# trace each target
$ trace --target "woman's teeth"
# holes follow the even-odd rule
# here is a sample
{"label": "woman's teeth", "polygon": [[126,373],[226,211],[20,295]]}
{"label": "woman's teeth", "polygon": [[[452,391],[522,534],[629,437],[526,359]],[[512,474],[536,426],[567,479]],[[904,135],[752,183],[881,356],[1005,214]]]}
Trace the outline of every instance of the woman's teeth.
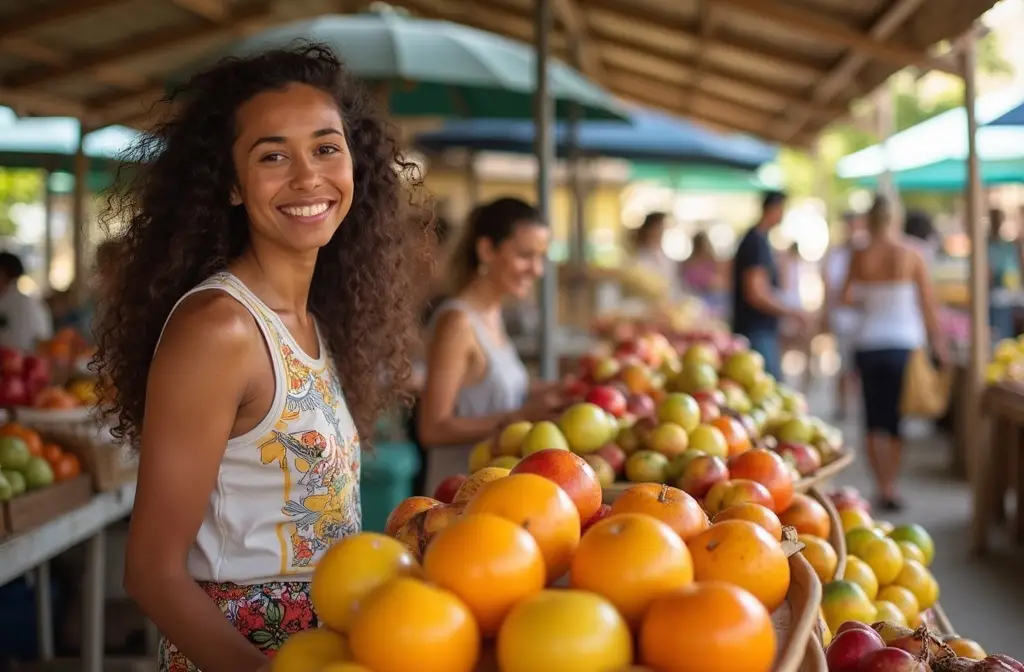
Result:
{"label": "woman's teeth", "polygon": [[312,217],[324,213],[330,206],[330,204],[325,202],[313,205],[296,207],[285,206],[281,208],[282,212],[291,216],[306,217]]}

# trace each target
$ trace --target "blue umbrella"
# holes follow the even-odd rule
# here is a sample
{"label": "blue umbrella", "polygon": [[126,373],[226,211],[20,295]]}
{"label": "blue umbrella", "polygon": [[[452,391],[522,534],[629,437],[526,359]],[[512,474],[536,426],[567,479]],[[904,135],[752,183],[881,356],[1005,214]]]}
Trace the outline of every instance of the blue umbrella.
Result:
{"label": "blue umbrella", "polygon": [[1024,101],[1022,103],[989,123],[986,125],[993,126],[1024,126]]}
{"label": "blue umbrella", "polygon": [[[596,121],[579,121],[577,148],[582,154],[631,160],[714,164],[752,170],[776,158],[777,148],[746,136],[724,136],[702,128],[692,123],[654,111],[633,109],[629,115],[630,124]],[[534,126],[532,122],[509,119],[476,119],[449,121],[438,131],[420,134],[416,139],[416,145],[425,150],[456,148],[529,154],[534,151]],[[570,143],[569,123],[561,122],[556,125],[556,145],[559,155],[566,156]]]}

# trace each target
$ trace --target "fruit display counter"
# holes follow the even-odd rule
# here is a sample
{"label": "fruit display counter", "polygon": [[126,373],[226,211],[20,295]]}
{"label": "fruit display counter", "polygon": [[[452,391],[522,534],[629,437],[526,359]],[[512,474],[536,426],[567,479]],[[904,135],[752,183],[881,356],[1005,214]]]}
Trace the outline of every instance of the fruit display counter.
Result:
{"label": "fruit display counter", "polygon": [[514,470],[485,466],[460,485],[449,504],[420,495],[403,501],[390,515],[384,534],[364,533],[343,540],[329,550],[314,572],[311,597],[325,629],[293,636],[274,659],[273,672],[315,671],[329,664],[352,661],[373,672],[538,672],[689,671],[697,668],[739,672],[818,672],[814,662],[823,658],[816,635],[822,584],[806,559],[796,529],[786,528],[769,508],[756,504],[726,509],[711,520],[694,497],[668,485],[638,484],[608,507],[592,467],[570,451],[548,450],[526,457]]}
{"label": "fruit display counter", "polygon": [[974,445],[973,450],[984,450],[985,454],[978,461],[987,466],[979,475],[979,487],[987,496],[980,499],[980,503],[986,510],[976,512],[974,519],[978,534],[984,541],[991,521],[1005,521],[1007,517],[1005,509],[1005,496],[1008,490],[1016,490],[1016,509],[1015,536],[1019,542],[1024,542],[1024,467],[1024,431],[1024,383],[1013,379],[1006,379],[989,384],[983,394],[981,405],[984,412],[992,424],[989,441],[983,445]]}

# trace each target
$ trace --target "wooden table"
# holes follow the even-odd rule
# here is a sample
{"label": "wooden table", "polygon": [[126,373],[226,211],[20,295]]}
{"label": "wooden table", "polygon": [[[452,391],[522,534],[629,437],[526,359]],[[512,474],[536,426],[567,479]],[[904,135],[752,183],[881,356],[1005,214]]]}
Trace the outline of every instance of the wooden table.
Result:
{"label": "wooden table", "polygon": [[980,501],[984,509],[975,516],[975,524],[982,526],[978,536],[985,538],[989,524],[993,521],[1002,522],[1006,520],[1005,500],[1007,491],[1012,489],[1016,491],[1016,508],[1014,531],[1018,541],[1024,542],[1024,384],[1007,382],[988,386],[983,394],[981,407],[992,423],[991,439],[987,444],[974,447],[986,451],[985,459],[980,461],[982,472],[977,475],[980,479],[977,486],[987,495]]}

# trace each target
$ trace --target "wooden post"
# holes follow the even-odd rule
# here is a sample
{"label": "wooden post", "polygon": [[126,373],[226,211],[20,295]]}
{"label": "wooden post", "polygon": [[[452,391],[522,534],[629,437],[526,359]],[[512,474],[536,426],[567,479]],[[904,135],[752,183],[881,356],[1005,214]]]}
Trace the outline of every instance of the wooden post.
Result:
{"label": "wooden post", "polygon": [[[537,178],[537,206],[543,220],[550,224],[552,199],[552,170],[555,155],[553,127],[554,105],[549,90],[548,66],[553,18],[551,0],[535,0],[536,79],[535,102],[536,152],[538,165]],[[555,345],[555,333],[558,325],[557,300],[557,279],[554,264],[549,255],[544,262],[544,275],[541,281],[540,304],[541,317],[539,338],[540,372],[543,379],[551,381],[558,377],[558,357]]]}
{"label": "wooden post", "polygon": [[89,129],[80,120],[78,144],[74,158],[73,224],[73,269],[72,300],[77,303],[85,299],[88,291],[87,282],[88,267],[86,261],[88,242],[89,209],[88,194],[89,159],[84,151],[84,142]]}
{"label": "wooden post", "polygon": [[965,419],[969,423],[967,435],[971,438],[967,460],[968,472],[973,491],[973,524],[972,547],[977,554],[986,550],[990,511],[988,490],[992,468],[990,455],[989,424],[981,414],[980,402],[984,384],[983,375],[989,352],[988,310],[989,306],[987,248],[985,233],[982,229],[984,202],[976,137],[977,132],[976,103],[976,58],[974,32],[969,32],[965,37],[959,54],[964,82],[964,102],[967,120],[968,146],[965,220],[970,242],[970,306],[971,324],[967,387],[969,413]]}

